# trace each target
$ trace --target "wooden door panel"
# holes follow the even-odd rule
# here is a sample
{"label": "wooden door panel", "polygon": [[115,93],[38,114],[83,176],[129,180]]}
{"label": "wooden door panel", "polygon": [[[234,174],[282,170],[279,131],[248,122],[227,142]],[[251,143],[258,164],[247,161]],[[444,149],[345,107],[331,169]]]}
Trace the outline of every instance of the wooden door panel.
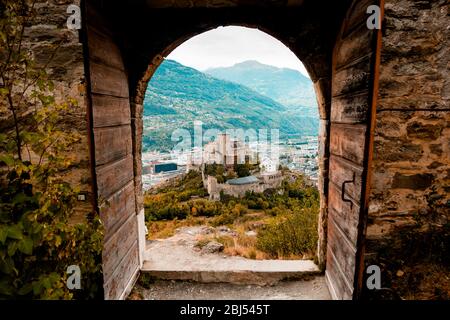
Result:
{"label": "wooden door panel", "polygon": [[[333,155],[338,156],[356,164],[362,166],[364,161],[365,143],[367,128],[367,124],[341,124],[332,122],[330,132],[330,153]],[[333,102],[332,103],[332,109],[333,107]]]}
{"label": "wooden door panel", "polygon": [[334,105],[331,111],[331,121],[335,123],[355,124],[356,123],[366,123],[368,119],[368,114],[370,107],[368,104],[367,97],[369,93],[366,89],[363,91],[350,96],[346,95],[339,97],[334,97]]}
{"label": "wooden door panel", "polygon": [[364,248],[364,238],[367,210],[368,181],[374,124],[373,114],[376,98],[377,65],[380,50],[379,45],[380,31],[367,29],[366,21],[369,16],[366,12],[369,5],[382,5],[382,0],[354,0],[348,12],[335,45],[333,57],[331,115],[330,136],[330,156],[327,239],[326,279],[331,293],[334,299],[358,299],[362,283],[362,259]]}
{"label": "wooden door panel", "polygon": [[105,299],[123,299],[139,272],[138,222],[135,203],[134,175],[132,141],[131,114],[128,79],[123,62],[120,49],[115,40],[108,21],[96,11],[94,7],[87,2],[86,36],[87,42],[87,62],[89,69],[89,90],[90,98],[92,135],[91,152],[93,159],[98,210],[105,228],[102,259]]}

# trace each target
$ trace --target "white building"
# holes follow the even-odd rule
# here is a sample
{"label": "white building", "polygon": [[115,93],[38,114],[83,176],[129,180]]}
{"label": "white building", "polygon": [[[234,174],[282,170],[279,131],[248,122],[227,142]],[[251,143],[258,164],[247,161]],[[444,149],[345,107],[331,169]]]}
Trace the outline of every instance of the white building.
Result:
{"label": "white building", "polygon": [[261,161],[260,166],[262,175],[263,174],[272,174],[278,172],[279,162],[279,160],[277,159],[272,159],[269,157],[264,157]]}
{"label": "white building", "polygon": [[227,166],[232,166],[236,164],[242,164],[246,162],[246,157],[250,157],[251,153],[250,149],[246,146],[244,142],[234,139],[232,139],[230,135],[226,134],[219,134],[216,140],[209,143],[204,146],[203,153],[203,159],[204,163],[209,164],[213,164],[213,163],[226,165]]}

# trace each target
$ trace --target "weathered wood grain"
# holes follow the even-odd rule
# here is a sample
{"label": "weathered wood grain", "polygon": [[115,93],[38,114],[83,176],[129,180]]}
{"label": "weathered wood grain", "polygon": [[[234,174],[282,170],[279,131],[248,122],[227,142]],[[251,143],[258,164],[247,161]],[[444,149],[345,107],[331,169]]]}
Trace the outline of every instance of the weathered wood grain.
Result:
{"label": "weathered wood grain", "polygon": [[111,40],[109,35],[104,34],[95,28],[90,28],[88,38],[89,39],[88,43],[90,58],[91,62],[102,64],[120,70],[124,71],[124,66],[120,50],[116,44]]}
{"label": "weathered wood grain", "polygon": [[[379,2],[375,0],[357,0],[359,1],[354,1],[352,6],[349,11],[349,14],[345,20],[345,25],[344,30],[342,34],[342,39],[349,37],[354,30],[361,25],[365,27],[367,19],[369,16],[366,11],[369,6],[373,4],[379,4]],[[371,43],[368,43],[367,46],[371,46]]]}
{"label": "weathered wood grain", "polygon": [[352,285],[355,273],[356,249],[354,246],[349,243],[346,237],[340,229],[338,228],[333,219],[330,219],[327,227],[328,237],[328,245],[329,249],[333,254],[336,261],[339,265],[341,271],[346,280],[346,282]]}
{"label": "weathered wood grain", "polygon": [[375,34],[372,30],[368,29],[365,24],[360,24],[349,36],[341,41],[336,51],[335,61],[336,69],[340,69],[344,66],[348,65],[364,56],[366,56],[371,53],[371,48],[370,44]]}
{"label": "weathered wood grain", "polygon": [[125,158],[116,162],[112,163],[102,166],[96,168],[97,176],[97,180],[98,196],[104,200],[110,198],[114,193],[118,191],[131,181],[132,181],[134,177],[133,170],[133,159],[131,154]]}
{"label": "weathered wood grain", "polygon": [[129,99],[102,95],[92,94],[93,122],[94,128],[131,124],[131,116]]}
{"label": "weathered wood grain", "polygon": [[352,180],[354,175],[356,181],[345,184],[345,191],[346,195],[351,197],[356,203],[359,203],[362,190],[362,174],[363,168],[335,155],[330,155],[330,172],[329,176],[331,181],[337,186],[341,187],[344,182]]}
{"label": "weathered wood grain", "polygon": [[104,228],[105,232],[104,237],[104,241],[106,241],[112,236],[116,233],[116,232],[129,217],[130,216],[136,214],[135,211],[134,183],[130,181],[124,188],[120,190],[116,193],[104,203],[102,205],[100,208],[100,217],[102,221]]}
{"label": "weathered wood grain", "polygon": [[366,123],[368,119],[369,101],[369,94],[367,90],[365,90],[355,95],[351,95],[351,94],[333,98],[333,101],[331,109],[331,121],[337,123],[344,123],[351,124]]}
{"label": "weathered wood grain", "polygon": [[136,241],[129,250],[124,257],[124,258],[114,271],[114,273],[105,281],[104,285],[105,299],[111,300],[115,300],[120,299],[122,295],[126,289],[127,284],[131,281],[133,276],[138,272],[139,262],[138,245]]}
{"label": "weathered wood grain", "polygon": [[[366,171],[362,169],[367,165],[366,154],[370,145],[366,143],[370,125],[369,121],[372,105],[372,91],[374,75],[373,60],[377,50],[374,39],[379,33],[375,30],[369,30],[366,26],[366,21],[369,16],[366,11],[370,4],[380,4],[375,0],[354,0],[343,23],[343,27],[338,37],[334,48],[333,57],[332,89],[330,139],[330,153],[327,238],[327,252],[326,273],[328,281],[338,299],[351,299],[359,295],[361,288],[361,280],[358,276],[361,256],[360,227],[364,221],[360,211],[368,204],[359,202],[364,201],[366,177],[362,178]],[[346,183],[344,192],[342,183],[353,179],[353,174],[355,178],[353,182]]]}
{"label": "weathered wood grain", "polygon": [[368,90],[369,86],[369,82],[371,77],[371,59],[371,54],[363,57],[355,63],[351,65],[341,69],[337,70],[334,75],[334,79],[332,87],[332,93],[333,97],[335,97],[346,94],[353,94],[359,91]]}
{"label": "weathered wood grain", "polygon": [[124,125],[122,126],[114,127],[96,128],[94,132],[96,165],[103,165],[113,161],[117,161],[132,153],[132,140],[131,125]]}
{"label": "weathered wood grain", "polygon": [[123,71],[118,69],[94,62],[91,62],[90,65],[91,87],[91,91],[98,94],[109,95],[117,97],[127,98],[129,97],[128,82],[126,75]]}
{"label": "weathered wood grain", "polygon": [[139,270],[138,229],[136,215],[135,194],[132,147],[131,114],[128,80],[120,50],[108,20],[88,2],[87,7],[87,40],[88,46],[91,101],[92,110],[93,142],[95,149],[95,173],[100,214],[105,230],[102,259],[104,282],[104,294],[106,299],[118,299],[123,297],[127,286]]}
{"label": "weathered wood grain", "polygon": [[353,203],[353,205],[347,202],[341,201],[341,193],[340,189],[333,184],[329,184],[329,220],[333,218],[335,225],[336,223],[347,237],[350,243],[356,246],[357,244],[358,229],[359,217],[360,205]]}
{"label": "weathered wood grain", "polygon": [[333,288],[336,294],[336,300],[348,300],[352,299],[353,289],[352,284],[348,283],[345,277],[341,271],[339,264],[336,260],[332,251],[328,246],[327,249],[327,260],[326,275],[330,284]]}
{"label": "weathered wood grain", "polygon": [[114,235],[104,242],[104,249],[102,253],[103,269],[104,278],[108,280],[119,265],[129,250],[136,242],[138,238],[138,232],[137,219],[136,215],[131,215],[122,225],[115,233]]}
{"label": "weathered wood grain", "polygon": [[364,158],[365,142],[365,137],[367,126],[365,125],[354,125],[338,124],[332,123],[330,133],[330,153],[339,156],[361,166],[363,165]]}

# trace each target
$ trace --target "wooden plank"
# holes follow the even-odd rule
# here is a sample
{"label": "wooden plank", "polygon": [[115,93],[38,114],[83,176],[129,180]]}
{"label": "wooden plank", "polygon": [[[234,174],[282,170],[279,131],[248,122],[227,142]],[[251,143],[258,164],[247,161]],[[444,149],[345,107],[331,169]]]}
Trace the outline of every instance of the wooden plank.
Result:
{"label": "wooden plank", "polygon": [[89,49],[90,61],[112,67],[121,70],[125,70],[120,50],[116,44],[111,40],[109,36],[102,33],[95,28],[90,27],[88,34],[88,45]]}
{"label": "wooden plank", "polygon": [[95,151],[95,158],[97,166],[119,160],[132,153],[132,142],[131,125],[123,125],[125,126],[112,127],[98,128],[94,129]]}
{"label": "wooden plank", "polygon": [[336,186],[341,187],[344,182],[352,180],[354,174],[356,180],[352,183],[345,183],[345,191],[347,198],[350,197],[355,201],[353,202],[359,203],[362,190],[362,174],[363,168],[361,167],[334,155],[330,155],[330,173],[329,175],[330,179]]}
{"label": "wooden plank", "polygon": [[331,121],[337,123],[345,123],[352,124],[363,123],[367,122],[368,118],[369,102],[368,92],[369,91],[365,90],[355,95],[346,95],[338,97],[333,98],[333,101],[331,109]]}
{"label": "wooden plank", "polygon": [[[349,14],[345,20],[345,24],[344,31],[342,34],[342,38],[344,39],[350,36],[350,35],[357,27],[362,25],[366,27],[366,21],[369,16],[366,12],[368,7],[373,4],[379,5],[379,1],[375,0],[359,0],[353,2],[352,8],[349,10]],[[368,43],[367,46],[371,46],[371,43]]]}
{"label": "wooden plank", "polygon": [[131,124],[131,110],[129,100],[128,98],[122,98],[107,96],[102,95],[92,94],[93,118],[93,124],[94,128]]}
{"label": "wooden plank", "polygon": [[104,237],[104,241],[107,241],[120,227],[130,216],[136,214],[135,210],[135,206],[134,183],[130,182],[122,189],[116,193],[109,199],[100,207],[100,217],[102,221],[104,228],[105,232]]}
{"label": "wooden plank", "polygon": [[371,53],[371,42],[373,37],[375,33],[371,30],[367,28],[366,24],[362,24],[357,27],[357,29],[346,38],[339,43],[339,46],[336,51],[335,61],[337,70],[346,65],[350,64],[358,59]]}
{"label": "wooden plank", "polygon": [[366,129],[367,131],[366,125],[354,125],[338,124],[332,123],[330,131],[330,153],[336,155],[355,163],[359,165],[363,165],[364,155],[365,139]]}
{"label": "wooden plank", "polygon": [[129,251],[114,272],[110,278],[104,283],[105,299],[110,300],[115,300],[120,299],[122,295],[126,289],[127,284],[131,281],[133,277],[138,271],[139,261],[138,246],[136,241],[132,246]]}
{"label": "wooden plank", "polygon": [[87,12],[86,17],[87,27],[88,33],[92,27],[99,31],[112,37],[113,35],[109,21],[102,16],[104,15],[101,15],[90,1],[87,1],[86,4]]}
{"label": "wooden plank", "polygon": [[350,203],[342,201],[341,197],[341,193],[340,189],[333,184],[329,184],[329,219],[333,219],[335,223],[339,226],[342,231],[347,237],[350,243],[356,246],[357,242],[359,217],[360,206],[354,202],[352,206]]}
{"label": "wooden plank", "polygon": [[342,231],[338,228],[332,219],[329,219],[327,227],[328,237],[328,245],[329,249],[333,252],[334,257],[339,265],[344,277],[350,285],[352,285],[355,273],[356,248],[348,242],[346,237]]}
{"label": "wooden plank", "polygon": [[107,282],[109,278],[110,278],[125,256],[132,246],[137,242],[138,236],[137,216],[132,214],[128,219],[119,229],[114,235],[104,242],[104,248],[102,253],[103,269],[104,278]]}
{"label": "wooden plank", "polygon": [[327,263],[326,274],[327,280],[332,288],[336,296],[335,298],[338,300],[348,300],[352,299],[353,290],[352,285],[347,282],[345,278],[340,269],[339,263],[336,260],[332,252],[328,246],[327,249]]}
{"label": "wooden plank", "polygon": [[97,63],[91,61],[90,65],[91,79],[91,91],[94,93],[113,96],[117,97],[128,98],[129,96],[128,82],[127,77],[124,71]]}
{"label": "wooden plank", "polygon": [[[373,120],[369,116],[373,111],[373,100],[376,95],[371,93],[377,71],[373,69],[373,60],[378,51],[374,46],[374,37],[380,35],[379,31],[366,29],[366,21],[369,16],[366,11],[370,4],[379,4],[379,0],[353,0],[352,5],[348,11],[333,51],[332,94],[331,108],[330,149],[330,177],[328,198],[327,253],[326,278],[334,297],[338,299],[350,299],[359,297],[362,282],[361,275],[362,258],[364,254],[361,240],[364,234],[362,228],[366,222],[362,214],[367,211],[361,208],[367,208],[367,176],[362,177],[363,171],[366,176],[368,171],[361,169],[370,167],[367,160],[367,153],[371,147],[367,143],[367,135],[372,126],[368,121]],[[352,180],[355,174],[355,182],[346,184],[345,195],[342,185],[344,181]]]}
{"label": "wooden plank", "polygon": [[131,154],[125,158],[119,161],[99,167],[97,167],[97,181],[98,195],[101,200],[105,200],[111,197],[115,193],[121,189],[127,184],[131,181],[133,181],[134,176],[133,169],[133,158]]}
{"label": "wooden plank", "polygon": [[[370,79],[371,59],[371,54],[369,54],[356,63],[349,66],[336,71],[332,87],[332,96],[335,97],[342,95],[349,94],[353,94],[359,91],[368,90],[369,86]],[[332,99],[332,106],[334,102]]]}

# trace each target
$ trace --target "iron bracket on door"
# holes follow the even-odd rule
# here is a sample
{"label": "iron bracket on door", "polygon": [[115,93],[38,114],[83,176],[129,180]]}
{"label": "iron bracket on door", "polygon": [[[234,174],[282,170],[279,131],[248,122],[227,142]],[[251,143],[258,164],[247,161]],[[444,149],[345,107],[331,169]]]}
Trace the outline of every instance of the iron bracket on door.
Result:
{"label": "iron bracket on door", "polygon": [[353,172],[353,175],[352,180],[348,180],[343,182],[342,184],[341,193],[341,197],[343,202],[348,202],[350,203],[350,207],[353,208],[353,201],[345,198],[345,187],[347,183],[354,183],[355,181],[355,172]]}

